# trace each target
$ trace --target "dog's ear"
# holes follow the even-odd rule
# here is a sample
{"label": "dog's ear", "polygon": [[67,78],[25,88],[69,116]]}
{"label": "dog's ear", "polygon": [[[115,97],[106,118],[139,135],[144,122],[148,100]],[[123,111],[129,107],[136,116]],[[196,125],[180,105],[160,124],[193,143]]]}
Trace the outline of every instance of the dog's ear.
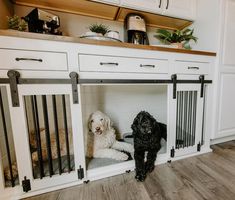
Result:
{"label": "dog's ear", "polygon": [[108,130],[110,130],[112,126],[112,122],[108,116],[105,116],[104,118],[105,122],[104,122],[107,129]]}
{"label": "dog's ear", "polygon": [[88,129],[90,133],[91,131],[92,126],[91,128],[92,125],[91,124],[91,120],[93,113],[89,116],[88,123]]}
{"label": "dog's ear", "polygon": [[133,134],[137,132],[138,128],[139,121],[139,117],[138,116],[136,117],[135,118],[131,126],[132,130],[133,130]]}
{"label": "dog's ear", "polygon": [[159,124],[161,135],[162,138],[166,140],[164,141],[167,141],[167,125],[162,123],[159,123]]}

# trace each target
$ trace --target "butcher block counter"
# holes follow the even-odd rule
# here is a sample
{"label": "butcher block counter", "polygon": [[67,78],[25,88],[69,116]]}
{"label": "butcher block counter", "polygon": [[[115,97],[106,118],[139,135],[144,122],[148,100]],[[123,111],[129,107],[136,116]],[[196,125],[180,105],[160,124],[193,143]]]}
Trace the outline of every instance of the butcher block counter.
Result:
{"label": "butcher block counter", "polygon": [[216,53],[212,52],[193,50],[179,49],[156,46],[146,45],[139,45],[127,43],[120,42],[106,41],[97,40],[87,39],[76,37],[50,35],[33,33],[16,31],[12,30],[0,30],[0,36],[8,36],[26,38],[32,39],[47,40],[53,41],[70,42],[74,43],[87,44],[103,46],[109,46],[126,48],[139,49],[146,50],[159,51],[172,52],[179,53],[192,54],[199,55],[212,56],[216,56]]}

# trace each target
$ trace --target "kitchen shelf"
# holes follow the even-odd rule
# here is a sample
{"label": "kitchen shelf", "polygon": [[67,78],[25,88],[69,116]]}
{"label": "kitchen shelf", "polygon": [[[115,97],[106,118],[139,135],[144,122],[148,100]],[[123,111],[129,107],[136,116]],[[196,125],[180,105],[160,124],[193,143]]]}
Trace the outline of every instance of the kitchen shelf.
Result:
{"label": "kitchen shelf", "polygon": [[145,19],[148,26],[159,28],[163,28],[173,30],[180,30],[192,24],[192,21],[188,20],[170,17],[151,13],[147,12],[124,8],[117,6],[100,3],[87,0],[71,0],[67,1],[63,0],[39,0],[41,1],[35,0],[12,0],[13,4],[20,5],[34,7],[56,11],[81,15],[99,18],[110,20],[115,20],[123,22],[125,18],[128,13],[134,13],[141,14]]}

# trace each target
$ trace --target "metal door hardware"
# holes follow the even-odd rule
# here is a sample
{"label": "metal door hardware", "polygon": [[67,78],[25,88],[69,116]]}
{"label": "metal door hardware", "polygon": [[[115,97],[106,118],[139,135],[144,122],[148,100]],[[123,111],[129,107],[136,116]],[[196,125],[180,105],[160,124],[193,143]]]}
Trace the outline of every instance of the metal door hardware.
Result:
{"label": "metal door hardware", "polygon": [[9,78],[11,92],[12,102],[12,106],[14,107],[18,107],[20,106],[19,103],[18,86],[16,85],[18,84],[18,80],[20,76],[20,73],[18,71],[10,70],[7,74]]}

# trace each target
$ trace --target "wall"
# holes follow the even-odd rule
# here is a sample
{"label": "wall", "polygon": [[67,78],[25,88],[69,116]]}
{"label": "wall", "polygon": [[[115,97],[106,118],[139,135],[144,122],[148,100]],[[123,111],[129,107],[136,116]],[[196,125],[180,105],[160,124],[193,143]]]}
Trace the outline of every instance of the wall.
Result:
{"label": "wall", "polygon": [[9,0],[0,0],[0,29],[4,29],[8,28],[7,23],[7,21],[6,16],[10,16],[13,15],[13,5],[11,4]]}

